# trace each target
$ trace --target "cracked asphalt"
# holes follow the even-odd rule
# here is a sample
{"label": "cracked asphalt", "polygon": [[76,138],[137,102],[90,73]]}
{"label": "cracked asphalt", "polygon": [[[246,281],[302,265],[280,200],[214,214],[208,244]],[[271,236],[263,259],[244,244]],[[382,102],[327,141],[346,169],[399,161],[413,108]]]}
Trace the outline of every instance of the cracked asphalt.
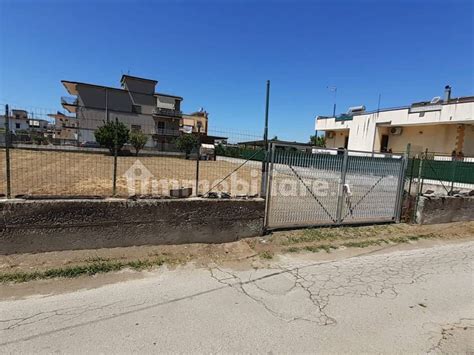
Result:
{"label": "cracked asphalt", "polygon": [[187,266],[172,270],[161,269],[149,272],[142,278],[62,294],[40,295],[0,302],[0,353],[79,353],[182,352],[319,353],[474,353],[474,242],[470,241],[427,248],[372,254],[339,260],[318,262],[294,255],[281,256],[266,268],[235,270],[212,264],[206,269]]}

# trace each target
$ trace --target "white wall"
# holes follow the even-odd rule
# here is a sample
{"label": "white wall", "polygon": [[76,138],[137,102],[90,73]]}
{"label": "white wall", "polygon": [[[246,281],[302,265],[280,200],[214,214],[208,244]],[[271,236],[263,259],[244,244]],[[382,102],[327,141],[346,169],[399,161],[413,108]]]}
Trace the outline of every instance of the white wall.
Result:
{"label": "white wall", "polygon": [[424,152],[427,148],[429,152],[445,153],[450,154],[455,149],[457,130],[457,125],[425,125],[421,126],[409,126],[403,127],[403,131],[401,135],[389,135],[389,140],[388,147],[394,152],[404,152],[408,143],[410,143],[412,152],[417,153]]}
{"label": "white wall", "polygon": [[[14,133],[17,130],[29,130],[29,128],[28,121],[24,119],[17,119],[13,117],[10,117],[9,122],[9,127],[10,131]],[[2,130],[5,126],[5,118],[4,116],[0,116],[0,127]],[[17,128],[17,124],[19,124],[19,128]]]}
{"label": "white wall", "polygon": [[[350,135],[348,149],[370,151],[380,149],[380,133],[376,129],[382,125],[391,126],[401,126],[406,128],[408,126],[433,125],[439,128],[425,129],[426,133],[421,139],[420,144],[430,143],[430,147],[438,151],[443,151],[447,148],[451,138],[443,138],[442,141],[438,141],[438,131],[442,126],[446,131],[441,134],[443,137],[447,135],[451,136],[451,130],[456,128],[449,128],[447,124],[453,124],[453,127],[460,123],[469,123],[474,124],[473,112],[474,110],[474,102],[468,102],[466,103],[457,103],[446,105],[441,105],[441,110],[421,113],[409,113],[409,108],[353,116],[352,120],[338,122],[334,117],[330,118],[322,118],[316,119],[315,125],[315,129],[319,131],[335,131],[336,133],[341,130],[349,129]],[[467,138],[464,143],[469,145],[474,143],[469,143]],[[397,142],[397,149],[401,143]],[[412,132],[409,128],[407,132]]]}
{"label": "white wall", "polygon": [[326,138],[326,147],[331,148],[337,148],[344,147],[345,139],[345,137],[349,135],[349,130],[338,130],[340,131],[336,131],[333,137],[334,138]]}

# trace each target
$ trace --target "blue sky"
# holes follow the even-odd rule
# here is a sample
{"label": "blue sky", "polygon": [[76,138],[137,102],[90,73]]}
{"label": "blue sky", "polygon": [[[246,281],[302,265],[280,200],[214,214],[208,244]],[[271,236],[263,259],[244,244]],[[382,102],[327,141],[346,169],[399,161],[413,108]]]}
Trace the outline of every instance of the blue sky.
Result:
{"label": "blue sky", "polygon": [[349,106],[364,104],[370,109],[376,109],[379,92],[382,107],[399,106],[441,95],[446,84],[451,84],[455,96],[474,95],[473,4],[468,1],[258,1],[40,1],[0,1],[0,102],[33,107],[60,109],[59,99],[67,93],[59,81],[63,79],[118,86],[122,72],[159,80],[158,91],[184,96],[183,109],[191,112],[203,105],[210,114],[210,126],[258,133],[262,132],[265,101],[265,80],[271,79],[270,132],[284,139],[305,140],[313,133],[314,116],[332,113],[333,95],[326,86],[338,86],[338,112],[346,111]]}

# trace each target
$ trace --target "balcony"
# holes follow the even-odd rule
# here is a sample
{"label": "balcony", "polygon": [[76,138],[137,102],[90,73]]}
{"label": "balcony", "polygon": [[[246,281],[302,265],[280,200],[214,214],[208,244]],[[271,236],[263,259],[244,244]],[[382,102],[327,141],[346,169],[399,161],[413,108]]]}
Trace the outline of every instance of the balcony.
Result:
{"label": "balcony", "polygon": [[172,117],[178,117],[178,118],[182,116],[182,111],[172,109],[157,107],[153,109],[153,114],[156,115]]}
{"label": "balcony", "polygon": [[180,134],[178,129],[166,129],[156,128],[156,132],[154,136],[179,136],[179,134]]}
{"label": "balcony", "polygon": [[61,98],[61,104],[66,105],[73,105],[77,106],[78,102],[77,98],[73,97],[64,96],[62,97]]}
{"label": "balcony", "polygon": [[77,106],[78,106],[78,102],[77,98],[73,97],[68,97],[64,96],[62,97],[61,98],[61,103],[64,108],[69,112],[72,113],[76,112]]}

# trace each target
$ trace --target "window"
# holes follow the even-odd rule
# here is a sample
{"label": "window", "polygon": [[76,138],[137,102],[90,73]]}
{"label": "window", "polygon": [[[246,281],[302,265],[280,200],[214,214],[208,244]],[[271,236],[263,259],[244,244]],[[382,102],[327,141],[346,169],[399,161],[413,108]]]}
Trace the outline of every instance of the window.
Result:
{"label": "window", "polygon": [[142,107],[139,105],[132,105],[132,112],[137,113],[141,113],[142,111]]}
{"label": "window", "polygon": [[165,129],[165,122],[158,122],[157,125],[158,129],[163,130]]}
{"label": "window", "polygon": [[15,125],[16,129],[20,129],[21,127],[20,123],[16,123]]}
{"label": "window", "polygon": [[141,126],[139,125],[131,125],[131,131],[133,132],[137,132],[141,131]]}

